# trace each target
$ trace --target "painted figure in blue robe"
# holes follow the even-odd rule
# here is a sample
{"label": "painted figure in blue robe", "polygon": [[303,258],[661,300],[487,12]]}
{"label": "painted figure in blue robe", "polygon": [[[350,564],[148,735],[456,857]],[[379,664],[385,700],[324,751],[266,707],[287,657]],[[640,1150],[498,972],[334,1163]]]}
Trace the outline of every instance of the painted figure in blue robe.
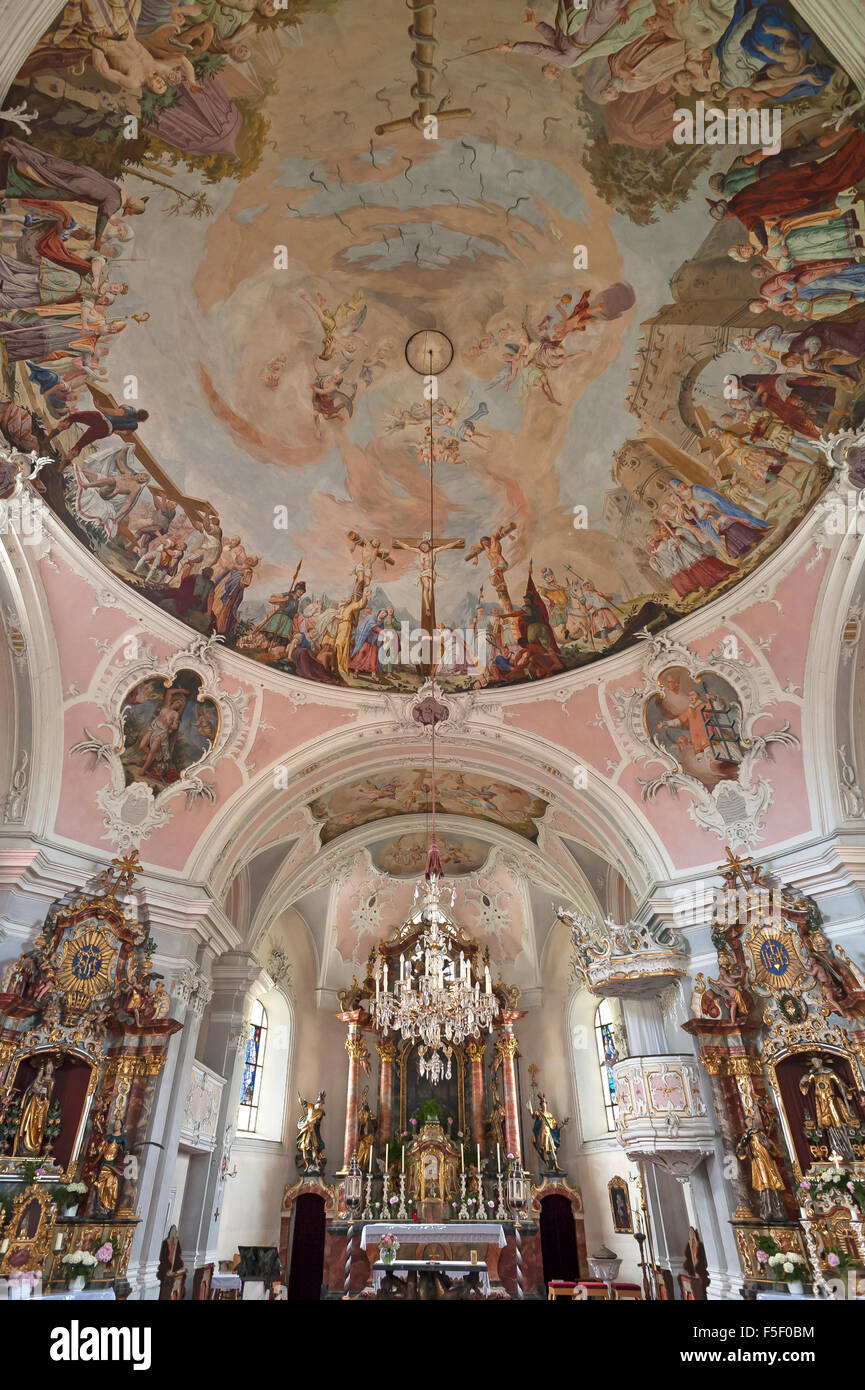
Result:
{"label": "painted figure in blue robe", "polygon": [[791,101],[804,96],[812,96],[824,89],[836,73],[831,65],[812,61],[810,53],[813,37],[777,6],[771,3],[755,4],[755,0],[737,0],[732,20],[717,46],[721,80],[717,96],[767,96],[779,101]]}
{"label": "painted figure in blue robe", "polygon": [[679,479],[673,479],[670,486],[679,503],[682,520],[696,534],[707,540],[723,558],[738,559],[762,539],[764,533],[771,528],[771,523],[760,519],[745,509],[738,506],[719,493],[702,485],[690,485]]}

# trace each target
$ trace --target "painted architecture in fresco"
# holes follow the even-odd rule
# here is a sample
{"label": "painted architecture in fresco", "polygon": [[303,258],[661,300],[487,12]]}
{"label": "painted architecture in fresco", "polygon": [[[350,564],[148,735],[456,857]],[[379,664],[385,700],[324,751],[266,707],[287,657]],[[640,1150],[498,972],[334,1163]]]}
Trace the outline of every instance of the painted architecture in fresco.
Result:
{"label": "painted architecture in fresco", "polygon": [[[412,690],[424,679],[407,635],[421,623],[431,449],[435,450],[437,620],[469,637],[440,673],[446,689],[492,687],[553,676],[620,649],[723,593],[774,551],[818,498],[829,475],[818,437],[861,420],[865,347],[865,139],[852,85],[793,4],[735,0],[595,0],[532,17],[515,1],[438,10],[437,89],[444,101],[436,139],[424,140],[408,118],[412,78],[403,6],[305,0],[203,0],[181,8],[164,0],[74,0],[33,49],[7,99],[29,115],[0,125],[0,429],[8,444],[52,458],[37,480],[49,505],[115,575],[199,634],[218,636],[254,661],[320,683],[372,690]],[[677,144],[674,132],[700,102],[780,120],[780,144]],[[163,785],[206,740],[190,700],[156,754],[126,746],[127,777]],[[421,326],[444,328],[457,349],[430,413],[402,345]],[[700,780],[736,777],[735,733],[723,758],[696,748],[686,723],[675,741],[669,726],[658,738]],[[697,699],[733,699],[712,686]]]}

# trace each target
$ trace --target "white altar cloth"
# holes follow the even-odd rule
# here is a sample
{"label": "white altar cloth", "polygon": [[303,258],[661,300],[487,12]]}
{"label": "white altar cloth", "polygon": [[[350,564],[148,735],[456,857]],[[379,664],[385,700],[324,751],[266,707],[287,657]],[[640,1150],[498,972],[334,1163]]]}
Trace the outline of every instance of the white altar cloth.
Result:
{"label": "white altar cloth", "polygon": [[373,1284],[374,1292],[378,1292],[385,1273],[388,1269],[395,1277],[405,1280],[411,1271],[424,1272],[442,1271],[451,1279],[461,1281],[473,1270],[479,1273],[479,1288],[484,1297],[489,1297],[491,1289],[487,1266],[483,1261],[473,1265],[468,1261],[421,1261],[397,1260],[389,1264],[377,1260],[373,1265]]}
{"label": "white altar cloth", "polygon": [[476,1242],[480,1245],[496,1245],[503,1249],[507,1243],[502,1225],[492,1222],[466,1222],[433,1223],[411,1222],[402,1223],[386,1222],[369,1223],[364,1225],[360,1242],[361,1249],[366,1249],[369,1244],[380,1244],[381,1237],[388,1233],[392,1234],[403,1244],[410,1245],[436,1241],[462,1245]]}

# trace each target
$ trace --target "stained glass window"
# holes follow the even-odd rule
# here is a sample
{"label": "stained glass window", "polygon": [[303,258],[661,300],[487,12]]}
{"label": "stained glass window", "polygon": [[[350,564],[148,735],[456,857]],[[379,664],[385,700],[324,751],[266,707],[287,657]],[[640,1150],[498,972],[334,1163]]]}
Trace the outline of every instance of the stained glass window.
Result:
{"label": "stained glass window", "polygon": [[241,1099],[238,1114],[237,1131],[251,1133],[256,1129],[267,1034],[267,1015],[260,1002],[256,1001],[252,1007],[249,1026],[250,1031],[246,1046]]}
{"label": "stained glass window", "polygon": [[613,1017],[610,1002],[604,998],[596,1011],[595,1018],[595,1031],[600,1075],[605,1111],[606,1125],[608,1132],[615,1132],[618,1109],[612,1068],[612,1064],[616,1059],[616,1050],[613,1031]]}

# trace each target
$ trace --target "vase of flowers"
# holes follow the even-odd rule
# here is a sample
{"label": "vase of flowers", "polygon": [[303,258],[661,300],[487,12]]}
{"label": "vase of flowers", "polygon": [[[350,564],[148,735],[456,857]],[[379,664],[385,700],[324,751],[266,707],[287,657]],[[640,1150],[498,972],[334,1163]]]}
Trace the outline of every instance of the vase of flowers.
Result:
{"label": "vase of flowers", "polygon": [[391,1265],[395,1262],[400,1243],[396,1236],[391,1233],[386,1233],[381,1237],[380,1244],[380,1255],[382,1262],[386,1265]]}
{"label": "vase of flowers", "polygon": [[87,1192],[87,1185],[81,1182],[58,1185],[50,1189],[50,1195],[58,1207],[58,1211],[61,1216],[72,1217],[76,1215],[80,1204]]}
{"label": "vase of flowers", "polygon": [[802,1297],[804,1293],[803,1275],[807,1272],[806,1262],[802,1255],[796,1252],[780,1250],[768,1257],[767,1268],[774,1276],[777,1282],[786,1284],[791,1295],[795,1297]]}
{"label": "vase of flowers", "polygon": [[63,1256],[61,1262],[64,1267],[69,1289],[73,1292],[81,1291],[86,1285],[95,1267],[98,1262],[96,1256],[85,1250],[79,1248]]}

